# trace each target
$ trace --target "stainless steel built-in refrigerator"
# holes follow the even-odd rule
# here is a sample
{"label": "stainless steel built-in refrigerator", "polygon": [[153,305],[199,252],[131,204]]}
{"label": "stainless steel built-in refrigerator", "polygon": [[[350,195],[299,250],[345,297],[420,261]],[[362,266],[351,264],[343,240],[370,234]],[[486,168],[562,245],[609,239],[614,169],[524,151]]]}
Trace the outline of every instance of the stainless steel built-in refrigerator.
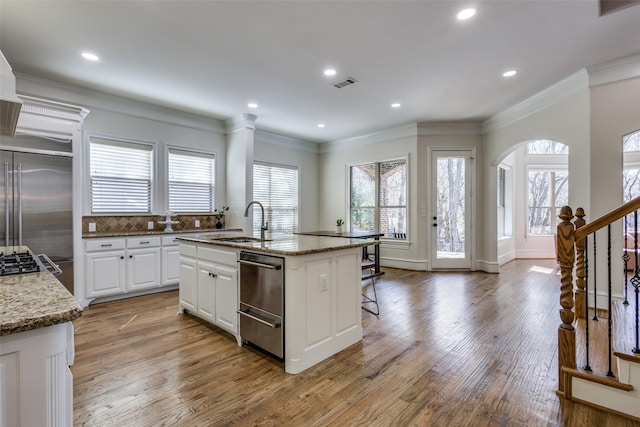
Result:
{"label": "stainless steel built-in refrigerator", "polygon": [[[58,278],[73,294],[72,168],[72,158],[65,153],[47,148],[56,148],[61,143],[34,137],[2,137],[0,141],[0,166],[1,170],[0,183],[0,246],[27,245],[34,254],[45,254],[55,263],[59,265],[63,272]],[[8,147],[18,147],[24,151],[5,150]]]}

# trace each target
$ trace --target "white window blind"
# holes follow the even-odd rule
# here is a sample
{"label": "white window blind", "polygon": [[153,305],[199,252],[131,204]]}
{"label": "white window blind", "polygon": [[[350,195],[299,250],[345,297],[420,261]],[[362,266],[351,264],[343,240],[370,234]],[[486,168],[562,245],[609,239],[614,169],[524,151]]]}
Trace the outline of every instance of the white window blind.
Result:
{"label": "white window blind", "polygon": [[[253,200],[259,201],[265,208],[265,221],[269,221],[269,229],[274,232],[292,233],[298,230],[298,167],[261,163],[254,163],[253,172]],[[253,231],[259,231],[261,222],[261,212],[258,206],[253,205]]]}
{"label": "white window blind", "polygon": [[173,149],[169,149],[168,155],[169,183],[169,210],[173,212],[212,212],[215,205],[215,156],[211,154]]}
{"label": "white window blind", "polygon": [[123,142],[92,137],[90,141],[90,165],[91,209],[92,213],[151,213],[153,145]]}

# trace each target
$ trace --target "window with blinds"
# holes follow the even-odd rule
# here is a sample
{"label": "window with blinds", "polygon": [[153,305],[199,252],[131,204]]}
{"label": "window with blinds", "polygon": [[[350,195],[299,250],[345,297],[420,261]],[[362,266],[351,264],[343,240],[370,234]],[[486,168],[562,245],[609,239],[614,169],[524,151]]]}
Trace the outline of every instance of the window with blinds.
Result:
{"label": "window with blinds", "polygon": [[212,212],[215,205],[215,158],[213,154],[180,150],[171,148],[168,152],[168,188],[169,210],[173,212]]}
{"label": "window with blinds", "polygon": [[[269,222],[270,231],[281,233],[292,233],[297,231],[298,223],[298,167],[281,165],[255,162],[253,169],[253,200],[259,201],[265,208],[265,221]],[[253,231],[260,231],[261,219],[261,211],[258,205],[253,205]]]}
{"label": "window with blinds", "polygon": [[106,213],[151,213],[153,160],[153,145],[149,144],[125,142],[92,137],[90,141],[89,153],[90,161],[90,196],[91,212],[95,214]]}

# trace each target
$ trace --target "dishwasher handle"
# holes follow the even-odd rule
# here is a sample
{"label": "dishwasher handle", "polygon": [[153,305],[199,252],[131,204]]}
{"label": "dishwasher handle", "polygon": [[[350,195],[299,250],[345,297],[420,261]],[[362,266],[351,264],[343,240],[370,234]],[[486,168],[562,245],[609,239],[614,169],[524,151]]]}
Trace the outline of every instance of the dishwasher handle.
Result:
{"label": "dishwasher handle", "polygon": [[281,322],[278,320],[274,320],[271,322],[264,320],[249,313],[250,309],[245,309],[247,310],[238,310],[237,313],[245,316],[260,323],[272,328],[278,328],[281,326]]}
{"label": "dishwasher handle", "polygon": [[242,264],[255,266],[263,268],[266,268],[274,270],[279,270],[281,269],[281,265],[276,265],[263,263],[252,261],[242,259],[238,259],[238,263]]}

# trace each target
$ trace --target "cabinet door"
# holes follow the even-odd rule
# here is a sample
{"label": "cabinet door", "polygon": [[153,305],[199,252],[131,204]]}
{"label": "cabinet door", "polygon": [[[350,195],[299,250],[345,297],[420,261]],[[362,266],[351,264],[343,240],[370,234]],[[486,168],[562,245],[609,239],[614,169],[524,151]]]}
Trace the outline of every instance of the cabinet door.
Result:
{"label": "cabinet door", "polygon": [[179,283],[180,275],[180,247],[176,245],[174,246],[162,247],[162,285],[171,285]]}
{"label": "cabinet door", "polygon": [[127,291],[136,291],[160,286],[160,248],[150,248],[146,249],[131,250],[127,251],[127,282],[126,287]]}
{"label": "cabinet door", "polygon": [[88,253],[85,256],[85,279],[86,293],[88,298],[94,298],[119,294],[125,292],[124,282],[125,278],[124,271],[124,251],[104,251],[106,252]]}
{"label": "cabinet door", "polygon": [[179,293],[180,307],[189,311],[194,314],[196,313],[197,297],[197,281],[198,277],[197,264],[196,260],[192,258],[181,256],[180,259],[180,276]]}
{"label": "cabinet door", "polygon": [[215,295],[216,308],[215,312],[216,316],[215,323],[222,328],[234,334],[238,334],[238,316],[237,312],[238,308],[238,272],[237,268],[233,268],[221,265],[216,265],[216,297]]}
{"label": "cabinet door", "polygon": [[216,269],[214,265],[205,261],[198,260],[198,274],[197,297],[197,315],[202,318],[214,324],[215,320],[216,275]]}

